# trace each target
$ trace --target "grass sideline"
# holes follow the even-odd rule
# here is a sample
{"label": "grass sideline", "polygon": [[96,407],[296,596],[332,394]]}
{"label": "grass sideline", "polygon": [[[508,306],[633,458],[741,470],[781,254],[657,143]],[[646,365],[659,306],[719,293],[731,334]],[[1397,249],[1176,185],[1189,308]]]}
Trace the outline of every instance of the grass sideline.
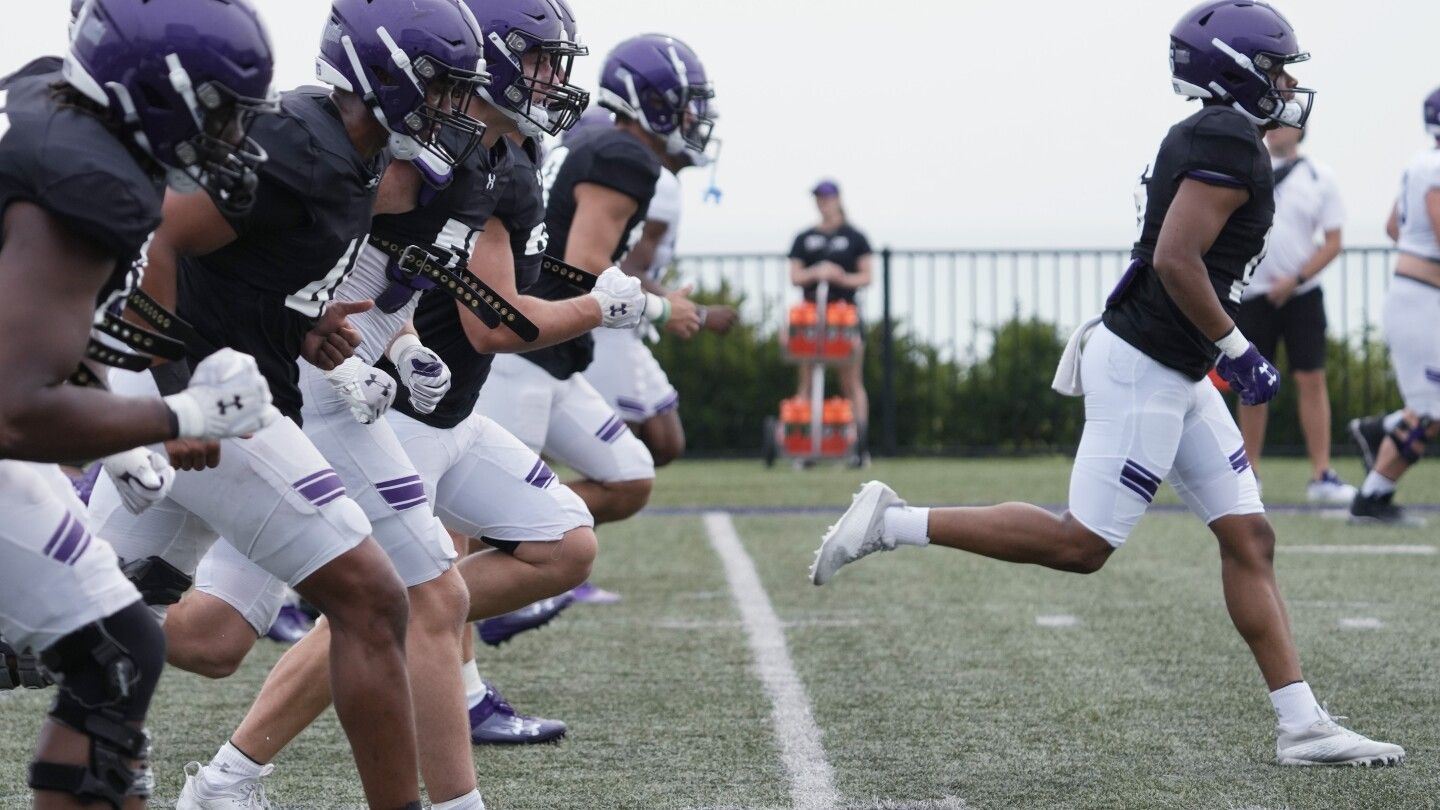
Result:
{"label": "grass sideline", "polygon": [[[811,702],[846,810],[945,810],[949,808],[1439,808],[1440,684],[1432,669],[1440,651],[1438,557],[1281,555],[1280,572],[1309,676],[1321,697],[1354,718],[1356,729],[1405,744],[1411,757],[1403,768],[1380,771],[1281,769],[1273,765],[1272,713],[1248,653],[1224,615],[1213,539],[1188,515],[1154,514],[1099,576],[1077,577],[934,550],[904,550],[843,571],[832,585],[816,590],[804,578],[814,545],[832,515],[737,515],[734,523],[785,628],[788,647]],[[753,672],[739,618],[698,516],[650,516],[604,529],[595,580],[627,597],[616,607],[577,607],[545,629],[481,654],[482,669],[520,709],[567,719],[573,736],[558,747],[475,750],[482,790],[494,810],[597,808],[777,810],[790,804],[771,729],[769,705]],[[1069,463],[1062,459],[879,462],[868,472],[825,467],[803,473],[746,462],[687,462],[662,471],[653,504],[658,507],[842,506],[859,481],[882,477],[915,503],[981,502],[1021,497],[1045,503],[1064,502]],[[157,807],[172,807],[185,761],[207,758],[239,719],[281,648],[263,641],[238,675],[218,683],[167,670],[150,724],[157,737]],[[333,713],[327,715],[278,760],[269,793],[278,808],[360,807],[359,784]],[[0,808],[25,807],[24,768],[48,694],[20,692],[0,700]],[[1281,514],[1274,518],[1283,544],[1435,544],[1435,530],[1360,531],[1325,516]],[[1272,501],[1299,501],[1307,470],[1281,459],[1264,470]],[[1440,494],[1440,476],[1421,465],[1401,497]],[[1040,627],[1041,615],[1074,616],[1074,626]],[[1346,628],[1342,619],[1378,619],[1377,629]]]}

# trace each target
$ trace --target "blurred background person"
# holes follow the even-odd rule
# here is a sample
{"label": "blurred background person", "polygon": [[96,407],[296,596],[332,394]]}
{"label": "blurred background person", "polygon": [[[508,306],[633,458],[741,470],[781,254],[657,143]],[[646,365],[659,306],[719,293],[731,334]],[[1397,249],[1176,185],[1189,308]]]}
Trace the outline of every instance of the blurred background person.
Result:
{"label": "blurred background person", "polygon": [[[820,223],[801,232],[795,239],[789,253],[791,282],[804,290],[805,301],[815,302],[817,286],[824,281],[828,286],[828,303],[842,301],[853,305],[858,291],[872,283],[873,253],[866,236],[848,223],[837,182],[825,179],[812,190],[820,217]],[[863,381],[863,345],[855,354],[853,361],[837,367],[842,395],[850,401],[859,431],[858,452],[853,462],[858,466],[868,462],[868,400]],[[808,400],[811,395],[813,364],[803,363],[798,366],[797,397]]]}
{"label": "blurred background person", "polygon": [[[1344,212],[1338,188],[1329,169],[1298,152],[1306,131],[1283,126],[1266,133],[1265,140],[1275,172],[1275,216],[1265,256],[1245,292],[1236,323],[1265,357],[1275,358],[1278,345],[1283,338],[1289,367],[1297,386],[1299,418],[1313,474],[1305,492],[1308,502],[1348,506],[1357,492],[1331,469],[1331,408],[1325,374],[1327,322],[1320,274],[1341,253]],[[1269,413],[1269,405],[1240,405],[1238,418],[1247,454],[1258,473]]]}

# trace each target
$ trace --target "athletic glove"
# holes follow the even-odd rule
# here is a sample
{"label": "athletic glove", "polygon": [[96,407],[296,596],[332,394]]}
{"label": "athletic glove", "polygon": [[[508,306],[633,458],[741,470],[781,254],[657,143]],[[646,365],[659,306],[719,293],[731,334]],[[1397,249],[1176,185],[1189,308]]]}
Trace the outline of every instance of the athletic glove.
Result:
{"label": "athletic glove", "polygon": [[1281,382],[1279,372],[1237,328],[1215,343],[1223,352],[1216,366],[1216,371],[1238,395],[1242,404],[1252,406],[1267,403],[1279,393]]}
{"label": "athletic glove", "polygon": [[368,365],[357,357],[352,356],[324,375],[346,403],[356,421],[362,424],[373,424],[385,414],[393,403],[396,393],[396,381],[385,372]]}
{"label": "athletic glove", "polygon": [[103,459],[102,466],[113,482],[127,510],[133,514],[140,514],[167,496],[174,482],[175,472],[164,456],[144,448],[136,448]]}
{"label": "athletic glove", "polygon": [[603,327],[614,329],[624,329],[633,328],[643,321],[650,296],[643,289],[639,279],[625,273],[617,267],[610,267],[598,276],[594,288],[589,294],[600,306]]}
{"label": "athletic glove", "polygon": [[280,418],[280,412],[273,406],[270,390],[253,357],[227,348],[210,355],[195,367],[187,390],[164,398],[175,416],[176,438],[217,439],[231,438],[257,432]]}
{"label": "athletic glove", "polygon": [[431,414],[451,388],[451,372],[438,355],[423,345],[415,335],[406,333],[396,338],[389,350],[388,355],[398,371],[401,381],[409,390],[411,402],[417,413]]}

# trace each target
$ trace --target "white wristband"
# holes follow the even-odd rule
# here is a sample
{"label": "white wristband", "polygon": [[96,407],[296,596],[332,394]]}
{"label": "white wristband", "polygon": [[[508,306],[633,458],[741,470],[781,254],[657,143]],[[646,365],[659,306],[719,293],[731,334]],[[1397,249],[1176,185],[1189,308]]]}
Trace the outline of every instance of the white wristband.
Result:
{"label": "white wristband", "polygon": [[1215,341],[1215,345],[1228,357],[1232,359],[1237,359],[1246,353],[1250,346],[1250,341],[1241,332],[1237,326],[1219,340]]}
{"label": "white wristband", "polygon": [[164,398],[165,403],[177,417],[177,433],[175,438],[195,438],[205,435],[205,417],[200,406],[191,394],[182,392]]}
{"label": "white wristband", "polygon": [[396,337],[390,346],[387,352],[387,356],[398,368],[400,364],[400,358],[405,351],[413,347],[423,347],[423,344],[417,336],[409,332],[405,332]]}

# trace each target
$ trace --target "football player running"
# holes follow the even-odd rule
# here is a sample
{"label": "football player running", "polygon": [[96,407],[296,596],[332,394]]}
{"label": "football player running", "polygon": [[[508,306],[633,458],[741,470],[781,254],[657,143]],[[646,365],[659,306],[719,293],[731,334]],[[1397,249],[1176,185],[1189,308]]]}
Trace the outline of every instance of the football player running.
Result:
{"label": "football player running", "polygon": [[938,544],[1002,560],[1079,573],[1097,572],[1127,538],[1166,478],[1194,513],[1207,523],[1219,541],[1223,587],[1230,617],[1258,662],[1277,715],[1277,760],[1281,765],[1398,764],[1406,755],[1401,747],[1368,739],[1341,726],[1317,702],[1303,676],[1273,569],[1274,532],[1267,520],[1237,426],[1206,374],[1214,366],[1247,405],[1266,402],[1279,390],[1279,374],[1233,324],[1244,286],[1262,255],[1273,214],[1273,172],[1259,133],[1270,126],[1304,126],[1314,93],[1296,87],[1287,67],[1306,58],[1289,23],[1268,4],[1246,0],[1211,0],[1187,12],[1171,33],[1172,76],[1176,93],[1204,101],[1202,109],[1170,129],[1147,178],[1141,232],[1128,269],[1101,316],[1075,332],[1054,380],[1058,391],[1085,397],[1087,418],[1071,479],[1069,510],[1060,516],[1021,502],[981,508],[910,508],[881,482],[866,483],[842,518],[827,532],[810,574],[822,586],[846,563],[901,545]]}
{"label": "football player running", "polygon": [[208,4],[169,0],[90,0],[79,12],[70,51],[64,61],[43,57],[0,81],[0,323],[15,338],[0,343],[0,367],[8,383],[0,391],[0,498],[6,517],[0,533],[0,628],[15,647],[40,653],[40,665],[7,654],[0,670],[0,686],[60,684],[28,775],[36,808],[144,807],[152,786],[143,723],[164,662],[164,638],[104,541],[91,535],[83,506],[54,462],[125,452],[130,460],[104,464],[127,494],[127,506],[143,510],[174,476],[162,457],[137,447],[178,438],[219,439],[262,429],[279,417],[253,359],[234,352],[219,353],[197,366],[189,389],[166,398],[121,398],[104,391],[99,363],[149,364],[149,358],[126,350],[175,343],[163,332],[131,330],[119,318],[144,267],[144,246],[159,223],[165,180],[184,189],[204,189],[218,204],[238,210],[253,202],[248,192],[262,154],[244,135],[255,115],[271,108],[272,54],[268,37],[248,0]]}
{"label": "football player running", "polygon": [[[630,331],[604,330],[594,333],[595,346],[593,362],[584,372],[586,378],[649,448],[656,467],[662,467],[684,455],[685,435],[679,412],[679,395],[657,362],[646,340],[656,333],[647,329]],[[688,146],[675,153],[668,149],[661,156],[662,170],[637,239],[621,261],[620,268],[640,279],[647,291],[664,297],[673,293],[660,283],[674,258],[682,205],[682,189],[678,175],[688,167],[712,165],[713,149],[698,151]],[[734,325],[737,317],[734,307],[719,305],[697,307],[702,329],[724,334]],[[600,108],[584,116],[598,119],[582,126],[613,127],[613,115]],[[712,102],[705,101],[709,116],[716,117]],[[678,324],[670,323],[664,329],[673,334]]]}
{"label": "football player running", "polygon": [[[662,35],[646,35],[623,41],[609,53],[601,72],[600,104],[616,113],[615,123],[580,131],[550,152],[541,171],[546,197],[546,223],[552,254],[583,270],[598,274],[625,255],[631,233],[644,220],[660,175],[662,156],[691,150],[704,153],[713,123],[706,110],[713,91],[696,53],[681,41]],[[492,383],[481,391],[477,408],[535,451],[562,461],[582,476],[569,484],[584,501],[597,525],[629,518],[647,504],[654,477],[654,464],[648,450],[582,374],[593,358],[594,339],[587,334],[549,348],[494,360]],[[699,314],[684,290],[664,296],[647,292],[645,318],[686,338],[699,330]],[[558,277],[544,275],[531,291],[531,295],[562,302],[580,293]]]}
{"label": "football player running", "polygon": [[1360,448],[1368,474],[1350,507],[1353,520],[1397,526],[1413,522],[1393,500],[1401,476],[1424,456],[1427,444],[1440,437],[1440,329],[1435,328],[1440,312],[1440,211],[1440,88],[1424,101],[1424,124],[1435,144],[1416,155],[1404,173],[1400,195],[1391,212],[1386,231],[1397,244],[1399,257],[1384,309],[1385,336],[1405,408],[1390,414],[1353,420],[1348,428]]}
{"label": "football player running", "polygon": [[[179,296],[179,314],[195,326],[188,353],[198,359],[225,345],[253,352],[285,417],[247,440],[226,442],[216,468],[179,475],[169,498],[137,518],[119,509],[113,487],[99,486],[90,505],[99,527],[117,537],[119,554],[141,567],[133,574],[148,602],[160,608],[174,603],[217,535],[323,610],[331,627],[331,671],[336,710],[348,735],[367,798],[375,808],[419,806],[416,742],[405,656],[407,602],[404,584],[340,477],[300,429],[299,356],[326,370],[342,363],[360,339],[344,317],[370,308],[369,302],[332,302],[334,291],[354,267],[373,214],[404,195],[377,196],[387,148],[397,158],[424,158],[446,172],[478,145],[480,125],[462,112],[480,77],[480,32],[455,0],[415,0],[400,7],[358,0],[335,0],[322,39],[317,75],[333,88],[303,88],[283,94],[279,112],[257,120],[251,134],[270,154],[255,191],[257,205],[241,216],[195,194],[167,196],[163,223],[151,245],[146,286],[162,304]],[[166,387],[185,367],[176,363],[124,381],[138,390]],[[259,766],[232,745],[226,763],[239,771]]]}

